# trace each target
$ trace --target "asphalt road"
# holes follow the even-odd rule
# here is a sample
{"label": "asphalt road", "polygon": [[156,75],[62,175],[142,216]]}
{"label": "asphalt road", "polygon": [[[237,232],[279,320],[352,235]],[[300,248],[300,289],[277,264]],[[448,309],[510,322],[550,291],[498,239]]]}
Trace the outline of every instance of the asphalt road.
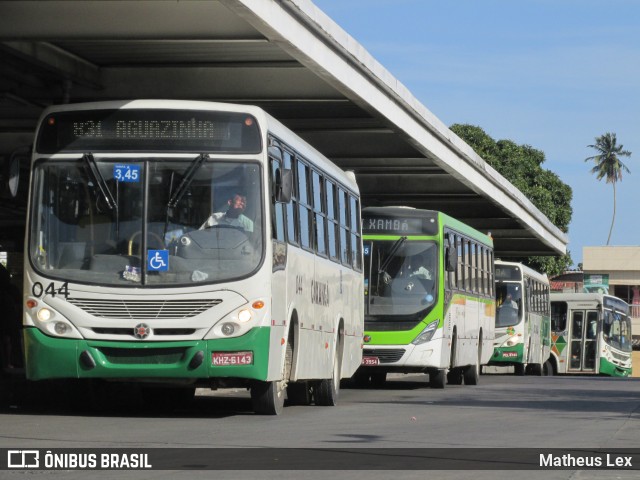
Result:
{"label": "asphalt road", "polygon": [[[640,448],[640,379],[620,379],[601,377],[517,377],[509,375],[483,375],[478,386],[448,386],[443,390],[429,389],[427,375],[396,375],[380,389],[342,388],[338,407],[289,406],[280,417],[258,416],[253,414],[248,392],[242,390],[198,391],[191,408],[160,412],[150,412],[131,388],[112,392],[112,409],[93,412],[73,401],[73,392],[65,392],[65,386],[45,384],[23,390],[20,396],[6,397],[0,411],[0,448],[71,448],[162,448],[261,447],[316,449],[386,448],[407,449],[521,448],[543,453],[549,449],[593,449]],[[593,470],[501,471],[483,470],[399,471],[369,470],[366,458],[358,471],[205,471],[91,471],[0,471],[0,478],[82,478],[314,478],[393,479],[416,478],[471,479],[478,480],[515,477],[549,479],[628,479],[640,477],[640,472],[624,470]],[[633,461],[640,463],[640,455]]]}

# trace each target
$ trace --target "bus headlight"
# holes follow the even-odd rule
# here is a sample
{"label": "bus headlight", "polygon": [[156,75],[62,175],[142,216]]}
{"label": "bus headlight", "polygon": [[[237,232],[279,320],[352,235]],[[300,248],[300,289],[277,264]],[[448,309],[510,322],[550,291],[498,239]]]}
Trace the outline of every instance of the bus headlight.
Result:
{"label": "bus headlight", "polygon": [[45,322],[49,320],[53,315],[51,311],[47,308],[41,308],[37,313],[37,317],[41,322]]}
{"label": "bus headlight", "polygon": [[439,322],[439,320],[435,320],[427,325],[425,329],[411,342],[415,345],[419,345],[425,343],[431,340],[434,334],[437,329]]}
{"label": "bus headlight", "polygon": [[243,323],[250,321],[252,317],[252,312],[248,309],[243,309],[238,312],[238,320]]}

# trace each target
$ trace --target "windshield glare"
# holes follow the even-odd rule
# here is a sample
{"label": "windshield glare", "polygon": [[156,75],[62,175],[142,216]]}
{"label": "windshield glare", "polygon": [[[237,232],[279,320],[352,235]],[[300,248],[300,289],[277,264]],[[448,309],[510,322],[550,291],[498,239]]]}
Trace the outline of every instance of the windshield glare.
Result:
{"label": "windshield glare", "polygon": [[503,327],[514,326],[518,324],[522,316],[522,289],[520,283],[506,283],[500,282],[496,284],[496,303],[497,307],[495,323],[495,327]]}
{"label": "windshield glare", "polygon": [[436,242],[424,241],[410,241],[402,238],[398,240],[365,242],[365,302],[367,306],[367,314],[371,316],[414,315],[432,306],[436,302],[437,288],[438,249]]}
{"label": "windshield glare", "polygon": [[118,286],[164,285],[171,286],[225,281],[246,276],[257,268],[261,261],[263,245],[259,165],[253,163],[202,159],[198,163],[195,156],[191,159],[102,159],[89,156],[75,161],[42,161],[35,166],[30,238],[30,258],[35,268],[45,275],[79,282]]}
{"label": "windshield glare", "polygon": [[629,352],[632,350],[631,333],[631,322],[628,316],[616,311],[604,310],[603,333],[604,341],[611,346],[618,349]]}

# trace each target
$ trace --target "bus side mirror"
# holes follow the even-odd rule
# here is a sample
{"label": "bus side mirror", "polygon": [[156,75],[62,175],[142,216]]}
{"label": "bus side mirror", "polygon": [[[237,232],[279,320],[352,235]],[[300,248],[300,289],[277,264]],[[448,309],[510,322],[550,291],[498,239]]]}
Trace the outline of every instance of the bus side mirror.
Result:
{"label": "bus side mirror", "polygon": [[450,245],[445,248],[445,270],[448,272],[455,272],[457,267],[457,251],[454,246]]}
{"label": "bus side mirror", "polygon": [[291,169],[280,169],[276,177],[276,186],[275,184],[276,192],[276,201],[282,203],[286,203],[290,202],[292,194],[293,188],[293,173]]}

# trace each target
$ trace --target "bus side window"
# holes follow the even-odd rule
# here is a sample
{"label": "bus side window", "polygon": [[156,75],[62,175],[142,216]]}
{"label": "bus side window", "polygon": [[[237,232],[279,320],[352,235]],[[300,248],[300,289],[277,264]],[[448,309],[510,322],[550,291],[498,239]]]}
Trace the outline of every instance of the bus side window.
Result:
{"label": "bus side window", "polygon": [[[297,202],[297,189],[294,187],[294,198],[290,202],[286,204],[287,239],[289,243],[296,245],[299,243],[297,231],[297,218],[295,205]],[[283,156],[283,165],[285,169],[293,169],[293,156],[290,152],[285,150]]]}
{"label": "bus side window", "polygon": [[327,233],[328,249],[330,258],[335,261],[339,261],[339,247],[338,238],[339,238],[335,196],[336,188],[333,182],[328,179],[325,179],[327,210],[327,225],[328,229]]}
{"label": "bus side window", "polygon": [[323,196],[323,183],[322,178],[318,172],[312,169],[313,208],[315,219],[315,240],[316,250],[318,254],[324,257],[327,255],[326,244],[326,221],[325,223],[326,210],[324,207]]}
{"label": "bus side window", "polygon": [[555,332],[561,332],[566,330],[567,308],[567,304],[564,302],[551,302],[551,330]]}
{"label": "bus side window", "polygon": [[283,242],[285,241],[285,229],[284,206],[283,204],[275,201],[275,195],[274,190],[277,178],[282,172],[281,162],[275,158],[271,158],[271,173],[272,171],[271,180],[272,204],[272,235],[274,239]]}

